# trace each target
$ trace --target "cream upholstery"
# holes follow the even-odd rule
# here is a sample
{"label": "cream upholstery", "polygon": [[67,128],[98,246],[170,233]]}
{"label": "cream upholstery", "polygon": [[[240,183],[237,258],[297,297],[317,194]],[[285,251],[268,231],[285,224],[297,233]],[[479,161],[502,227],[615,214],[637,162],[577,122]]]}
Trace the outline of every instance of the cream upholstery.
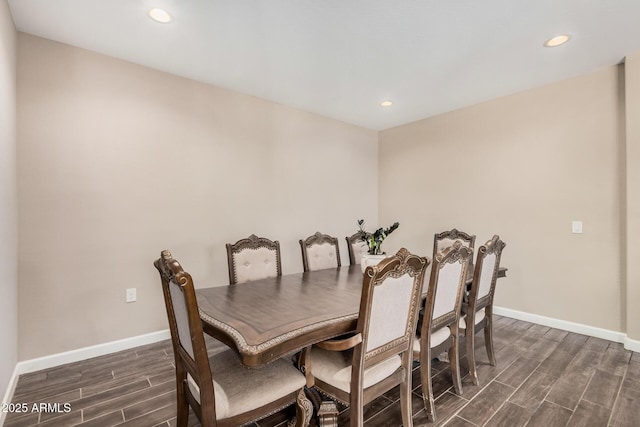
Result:
{"label": "cream upholstery", "polygon": [[331,268],[336,268],[341,266],[340,253],[338,243],[338,239],[327,234],[317,232],[303,240],[299,240],[302,253],[303,270],[306,272]]}
{"label": "cream upholstery", "polygon": [[371,317],[367,345],[365,351],[368,352],[376,348],[403,336],[407,333],[407,320],[409,317],[410,304],[414,282],[413,278],[408,275],[404,275],[398,278],[388,278],[381,284],[374,288],[373,293],[371,312]]}
{"label": "cream upholstery", "polygon": [[267,248],[261,247],[256,249],[250,248],[233,254],[233,263],[237,280],[237,283],[243,283],[249,281],[256,280],[264,278],[277,276],[277,259],[276,251]]}
{"label": "cream upholstery", "polygon": [[324,243],[320,244],[316,244],[306,247],[309,270],[313,271],[330,268],[335,268],[337,265],[337,259],[336,246],[329,243]]}
{"label": "cream upholstery", "polygon": [[359,264],[361,260],[364,255],[368,254],[368,247],[366,243],[362,241],[358,241],[351,244],[352,250],[353,255],[354,253],[354,259],[356,264]]}
{"label": "cream upholstery", "polygon": [[175,317],[176,317],[177,329],[180,344],[191,357],[194,358],[194,354],[188,322],[187,309],[183,292],[180,290],[179,285],[172,284],[169,288]]}
{"label": "cream upholstery", "polygon": [[[242,366],[237,356],[230,349],[209,357],[214,385],[216,416],[220,419],[231,417],[260,407],[298,390],[302,389],[305,385],[305,378],[294,366],[283,359],[279,359],[259,369],[247,369]],[[194,396],[199,403],[199,387],[189,374],[188,379],[189,388]]]}
{"label": "cream upholstery", "polygon": [[436,319],[446,313],[450,312],[455,309],[459,290],[459,286],[461,278],[461,271],[463,267],[462,263],[455,262],[457,263],[446,264],[440,269],[436,293],[433,315],[433,319]]}
{"label": "cream upholstery", "polygon": [[[484,308],[476,312],[475,317],[475,324],[479,324],[485,317],[485,310]],[[466,329],[466,316],[460,318],[459,327],[462,330]]]}
{"label": "cream upholstery", "polygon": [[[339,352],[326,350],[315,347],[311,350],[312,367],[314,377],[328,384],[346,392],[350,392],[353,351],[347,351]],[[392,374],[401,366],[401,360],[400,356],[396,355],[391,358],[365,369],[363,380],[363,388],[367,388],[378,383]]]}
{"label": "cream upholstery", "polygon": [[483,266],[481,272],[479,287],[478,292],[478,298],[482,298],[490,293],[496,261],[496,253],[491,253],[486,255]]}
{"label": "cream upholstery", "polygon": [[[431,336],[430,345],[432,348],[437,346],[444,342],[448,338],[451,336],[451,332],[450,327],[446,326],[435,331],[431,332]],[[417,338],[414,340],[413,349],[414,352],[420,352],[421,346],[420,340],[421,339]]]}
{"label": "cream upholstery", "polygon": [[369,237],[368,233],[362,231],[358,231],[352,235],[345,238],[347,243],[350,265],[356,265],[361,263],[362,256],[368,253],[368,247],[365,241],[361,240],[364,238],[368,238]]}
{"label": "cream upholstery", "polygon": [[240,239],[235,244],[227,243],[226,246],[229,274],[229,283],[233,284],[273,277],[281,276],[282,272],[279,242],[252,234],[248,238]]}
{"label": "cream upholstery", "polygon": [[[213,383],[214,387],[215,401],[216,418],[218,419],[228,417],[230,410],[229,405],[229,401],[228,397],[220,385],[214,380]],[[188,386],[192,394],[197,402],[200,403],[200,389],[196,382],[190,374],[187,374],[187,378]]]}

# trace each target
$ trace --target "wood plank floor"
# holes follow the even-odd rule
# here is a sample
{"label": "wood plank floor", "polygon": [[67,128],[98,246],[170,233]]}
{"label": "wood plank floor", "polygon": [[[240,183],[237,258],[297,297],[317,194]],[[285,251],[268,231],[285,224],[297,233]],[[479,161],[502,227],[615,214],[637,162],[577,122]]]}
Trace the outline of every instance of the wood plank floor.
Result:
{"label": "wood plank floor", "polygon": [[[453,390],[447,363],[436,362],[432,371],[438,423],[428,423],[423,410],[418,366],[414,371],[413,413],[415,425],[448,426],[541,426],[545,427],[568,426],[640,426],[640,354],[625,350],[620,344],[503,317],[495,317],[494,336],[498,367],[488,365],[482,334],[478,334],[477,353],[480,386],[474,386],[467,375],[463,381],[463,396],[457,396]],[[25,414],[8,413],[5,427],[30,426],[133,426],[138,427],[175,426],[175,392],[172,351],[168,340],[158,343],[20,376],[12,403],[26,403],[30,411]],[[365,426],[401,426],[399,393],[397,387],[368,405],[365,412]],[[62,405],[59,412],[31,412],[34,403],[69,403],[71,411],[65,413]],[[286,411],[257,422],[253,427],[270,427],[284,425],[291,411]],[[339,423],[346,426],[349,422],[349,409],[341,408]],[[192,414],[190,426],[200,426]],[[221,345],[208,338],[208,346]]]}

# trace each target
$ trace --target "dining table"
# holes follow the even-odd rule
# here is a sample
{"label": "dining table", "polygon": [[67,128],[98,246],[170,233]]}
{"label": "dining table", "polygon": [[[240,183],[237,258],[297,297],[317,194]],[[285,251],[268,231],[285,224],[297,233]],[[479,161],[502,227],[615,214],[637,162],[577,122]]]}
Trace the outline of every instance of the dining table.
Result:
{"label": "dining table", "polygon": [[[236,352],[245,366],[255,368],[262,366],[280,357],[297,352],[310,345],[354,331],[357,323],[363,278],[360,264],[343,267],[289,274],[232,285],[196,289],[196,294],[203,330],[211,336],[224,343]],[[473,269],[468,268],[467,283],[472,281]],[[500,268],[498,278],[506,275],[506,268]]]}

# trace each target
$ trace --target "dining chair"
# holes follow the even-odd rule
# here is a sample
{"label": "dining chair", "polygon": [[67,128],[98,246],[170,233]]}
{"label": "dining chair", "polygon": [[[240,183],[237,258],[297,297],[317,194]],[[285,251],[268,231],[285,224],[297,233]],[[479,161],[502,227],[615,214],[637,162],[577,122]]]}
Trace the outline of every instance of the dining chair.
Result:
{"label": "dining chair", "polygon": [[420,361],[420,372],[422,387],[423,400],[427,416],[431,421],[436,421],[435,404],[431,376],[431,368],[432,356],[447,352],[452,376],[453,385],[457,394],[462,395],[462,388],[459,358],[459,334],[458,329],[461,307],[466,288],[467,269],[472,255],[471,249],[463,246],[461,241],[456,241],[453,245],[436,255],[432,263],[430,278],[426,295],[425,313],[420,331],[420,336],[415,340],[413,346],[413,358]]}
{"label": "dining chair", "polygon": [[421,300],[424,272],[430,260],[410,254],[404,247],[397,254],[386,259],[376,266],[368,266],[364,274],[359,313],[355,334],[347,338],[326,341],[305,350],[302,364],[308,377],[308,384],[312,385],[323,394],[350,406],[350,425],[362,427],[363,423],[363,406],[399,384],[402,421],[402,426],[412,427],[411,390],[412,351],[417,313]]}
{"label": "dining chair", "polygon": [[[471,235],[460,231],[454,228],[434,235],[433,252],[432,259],[434,259],[437,255],[453,245],[455,241],[460,241],[463,246],[469,248],[472,253],[475,241],[475,235]],[[421,327],[424,316],[424,305],[419,314],[418,328]],[[427,270],[426,275],[430,278],[432,265]]]}
{"label": "dining chair", "polygon": [[[463,316],[460,320],[460,333],[465,335],[467,357],[470,373],[474,384],[479,385],[475,361],[475,334],[484,328],[485,346],[490,364],[496,367],[496,360],[493,346],[492,319],[495,288],[499,270],[502,251],[506,245],[497,234],[478,249],[471,288],[468,297],[468,302],[462,306]],[[475,325],[470,327],[467,325]]]}
{"label": "dining chair", "polygon": [[303,266],[304,271],[312,271],[340,267],[341,263],[338,241],[338,239],[329,235],[318,232],[303,240],[298,240],[301,246]]}
{"label": "dining chair", "polygon": [[345,238],[347,243],[350,265],[356,265],[360,263],[362,256],[368,253],[368,248],[367,243],[363,241],[363,237],[369,237],[369,233],[362,231],[358,231],[352,235]]}
{"label": "dining chair", "polygon": [[473,251],[476,236],[465,233],[454,228],[454,229],[435,234],[434,239],[433,256],[435,257],[437,253],[441,252],[445,249],[453,245],[453,243],[457,240],[461,241],[462,246],[469,248]]}
{"label": "dining chair", "polygon": [[305,376],[291,364],[280,358],[259,369],[246,369],[232,350],[226,349],[210,356],[207,351],[192,278],[166,249],[154,263],[160,274],[175,361],[177,410],[177,426],[187,427],[190,407],[204,427],[241,425],[267,416],[297,402],[297,426],[308,425],[311,414],[310,403],[304,395]]}
{"label": "dining chair", "polygon": [[[437,254],[442,252],[453,245],[455,241],[460,241],[463,247],[467,247],[473,253],[476,236],[460,231],[453,227],[453,229],[434,234],[433,260]],[[419,327],[422,323],[422,320],[424,316],[424,307],[419,314]],[[427,273],[428,277],[430,277],[431,272],[428,268]],[[472,265],[473,259],[470,262]]]}
{"label": "dining chair", "polygon": [[273,241],[253,234],[247,238],[242,239],[233,244],[226,243],[226,246],[230,284],[234,284],[271,277],[282,276],[280,246],[278,241]]}

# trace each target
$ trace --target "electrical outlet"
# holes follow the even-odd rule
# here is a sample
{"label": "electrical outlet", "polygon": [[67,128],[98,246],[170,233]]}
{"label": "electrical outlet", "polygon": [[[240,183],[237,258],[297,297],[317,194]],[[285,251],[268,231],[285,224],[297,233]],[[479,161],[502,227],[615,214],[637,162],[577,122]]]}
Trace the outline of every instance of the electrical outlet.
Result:
{"label": "electrical outlet", "polygon": [[126,302],[128,303],[135,302],[137,299],[137,295],[136,288],[130,288],[126,289]]}
{"label": "electrical outlet", "polygon": [[583,231],[583,225],[582,221],[572,221],[572,233],[577,234],[581,234]]}

